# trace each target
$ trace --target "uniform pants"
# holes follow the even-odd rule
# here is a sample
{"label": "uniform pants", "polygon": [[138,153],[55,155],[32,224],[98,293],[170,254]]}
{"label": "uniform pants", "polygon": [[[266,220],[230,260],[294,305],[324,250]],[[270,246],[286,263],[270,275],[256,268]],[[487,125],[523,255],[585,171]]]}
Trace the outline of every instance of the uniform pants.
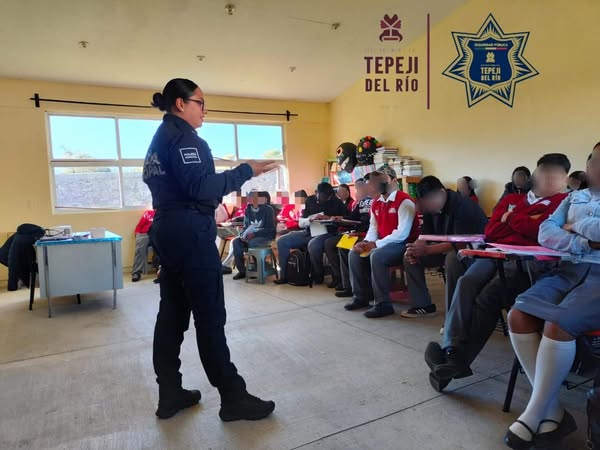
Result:
{"label": "uniform pants", "polygon": [[160,289],[160,303],[154,335],[153,362],[160,390],[175,390],[181,388],[182,376],[179,370],[181,365],[179,354],[185,331],[189,328],[190,313],[193,315],[198,349],[201,361],[210,383],[219,389],[222,401],[239,397],[245,392],[245,382],[231,361],[224,330],[226,320],[221,263],[216,245],[216,226],[214,216],[188,209],[157,211],[151,232],[162,265]]}
{"label": "uniform pants", "polygon": [[146,233],[136,233],[135,236],[136,241],[135,246],[134,260],[133,262],[131,274],[140,274],[144,272],[145,267],[147,263],[147,251],[150,241],[149,235]]}

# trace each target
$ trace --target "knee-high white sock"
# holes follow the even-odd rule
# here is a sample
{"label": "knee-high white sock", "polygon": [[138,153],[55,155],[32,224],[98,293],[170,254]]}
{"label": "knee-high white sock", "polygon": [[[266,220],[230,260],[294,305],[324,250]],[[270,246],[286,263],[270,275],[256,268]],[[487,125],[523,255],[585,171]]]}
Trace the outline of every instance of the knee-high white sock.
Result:
{"label": "knee-high white sock", "polygon": [[533,386],[535,377],[536,364],[536,360],[541,339],[540,334],[536,332],[534,333],[521,334],[509,332],[510,339],[514,350],[527,376],[531,385]]}
{"label": "knee-high white sock", "polygon": [[[558,406],[558,396],[561,385],[572,366],[576,350],[575,341],[557,341],[543,336],[540,343],[536,361],[532,395],[526,409],[518,419],[528,425],[535,434],[541,421],[545,419],[559,420],[563,413],[561,409],[552,411],[549,410]],[[525,440],[530,440],[534,437],[519,423],[515,422],[509,429]],[[560,415],[557,419],[547,416],[550,415]]]}

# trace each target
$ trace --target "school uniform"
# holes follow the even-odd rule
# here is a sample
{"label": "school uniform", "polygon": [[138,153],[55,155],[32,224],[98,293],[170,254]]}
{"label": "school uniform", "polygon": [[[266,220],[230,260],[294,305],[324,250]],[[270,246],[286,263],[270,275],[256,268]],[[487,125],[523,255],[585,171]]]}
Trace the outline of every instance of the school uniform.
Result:
{"label": "school uniform", "polygon": [[417,239],[419,230],[414,200],[406,193],[396,190],[386,198],[382,195],[372,203],[369,229],[365,237],[365,241],[374,242],[377,247],[370,252],[369,257],[362,257],[356,252],[350,252],[348,257],[351,287],[355,304],[366,304],[373,300],[376,306],[383,309],[392,308],[390,296],[390,267],[402,264],[406,243]]}
{"label": "school uniform", "polygon": [[[240,236],[235,238],[232,242],[234,257],[238,271],[243,274],[245,270],[244,252],[249,248],[268,246],[275,237],[276,231],[274,219],[275,215],[273,209],[270,205],[264,204],[255,208],[251,205],[246,208],[244,219],[244,230]],[[253,237],[250,239],[245,238],[247,233],[252,233]]]}
{"label": "school uniform", "polygon": [[[530,287],[531,282],[527,271],[514,262],[504,262],[504,268],[506,283],[502,282],[497,272],[497,262],[486,259],[475,259],[463,275],[458,280],[446,317],[442,342],[442,348],[457,347],[464,349],[469,363],[473,361],[485,344],[495,327],[502,308],[510,307],[517,295]],[[567,195],[560,193],[547,197],[538,197],[531,191],[525,196],[512,193],[501,200],[485,229],[486,242],[516,245],[538,245],[537,238],[540,226],[556,209]],[[540,262],[531,262],[530,266],[534,280],[538,278],[553,267],[556,263]],[[505,222],[501,220],[504,214],[511,211]]]}
{"label": "school uniform", "polygon": [[[600,250],[591,249],[589,242],[600,242],[600,191],[587,189],[570,193],[553,214],[540,226],[539,243],[546,247],[571,254],[570,260],[562,262],[559,267],[539,280],[536,284],[518,297],[513,308],[538,318],[555,324],[572,336],[576,337],[586,332],[600,329]],[[561,229],[567,223],[573,225],[573,233]]]}

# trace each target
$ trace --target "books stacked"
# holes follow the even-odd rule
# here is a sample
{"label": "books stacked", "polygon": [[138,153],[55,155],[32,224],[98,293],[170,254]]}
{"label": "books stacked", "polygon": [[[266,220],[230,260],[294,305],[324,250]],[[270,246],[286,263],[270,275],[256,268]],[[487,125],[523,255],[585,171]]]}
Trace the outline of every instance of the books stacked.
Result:
{"label": "books stacked", "polygon": [[377,148],[377,152],[374,156],[374,163],[378,168],[385,164],[388,164],[392,161],[389,160],[395,160],[398,156],[398,148],[390,148],[382,147],[378,149]]}
{"label": "books stacked", "polygon": [[407,156],[402,158],[402,176],[422,176],[423,170],[422,164],[420,160],[416,160],[411,157]]}

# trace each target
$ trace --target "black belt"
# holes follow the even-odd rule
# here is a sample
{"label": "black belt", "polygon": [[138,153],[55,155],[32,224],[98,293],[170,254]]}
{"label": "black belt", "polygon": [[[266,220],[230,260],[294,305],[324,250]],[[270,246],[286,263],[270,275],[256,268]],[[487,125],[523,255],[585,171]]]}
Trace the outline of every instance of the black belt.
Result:
{"label": "black belt", "polygon": [[160,205],[155,208],[157,212],[161,212],[181,210],[192,210],[197,211],[203,214],[210,215],[214,216],[216,207],[208,205],[198,203],[188,202],[171,202],[163,205]]}

